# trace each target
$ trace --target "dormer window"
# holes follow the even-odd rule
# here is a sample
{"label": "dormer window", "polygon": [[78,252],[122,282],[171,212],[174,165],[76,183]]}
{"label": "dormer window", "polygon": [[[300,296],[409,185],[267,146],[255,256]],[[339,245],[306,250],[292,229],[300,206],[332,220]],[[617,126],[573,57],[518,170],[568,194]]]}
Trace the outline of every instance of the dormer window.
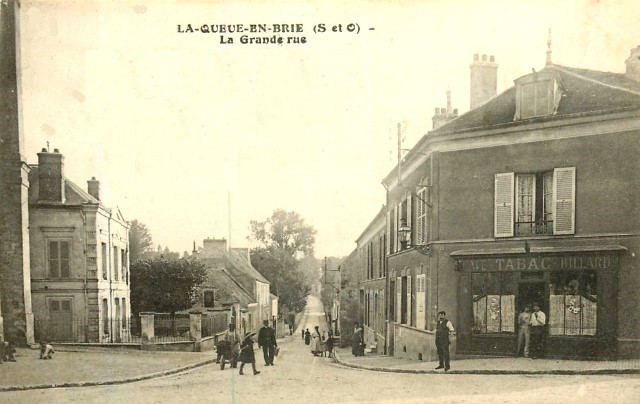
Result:
{"label": "dormer window", "polygon": [[528,75],[516,80],[516,107],[515,120],[547,116],[555,114],[557,110],[562,92],[559,82],[559,78],[555,74],[548,72],[541,72]]}

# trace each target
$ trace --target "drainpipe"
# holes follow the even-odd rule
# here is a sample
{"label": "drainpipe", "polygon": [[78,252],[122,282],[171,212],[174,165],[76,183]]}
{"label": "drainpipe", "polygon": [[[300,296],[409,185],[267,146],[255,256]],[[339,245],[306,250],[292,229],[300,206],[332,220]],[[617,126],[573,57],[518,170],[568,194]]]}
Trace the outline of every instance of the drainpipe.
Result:
{"label": "drainpipe", "polygon": [[109,278],[109,301],[107,306],[108,308],[108,317],[108,325],[109,339],[112,344],[114,342],[113,337],[113,326],[112,322],[113,300],[113,260],[112,254],[113,248],[112,242],[111,223],[111,216],[112,214],[109,210],[108,215],[108,249],[107,253],[109,260],[110,265],[109,266],[108,276]]}
{"label": "drainpipe", "polygon": [[[386,292],[384,297],[385,299],[385,343],[384,350],[385,356],[389,352],[388,348],[389,348],[390,333],[389,324],[390,320],[389,305],[391,291],[390,290],[389,272],[388,261],[387,246],[390,241],[390,234],[386,234],[385,243],[383,247],[383,251],[384,257],[383,261],[385,276],[385,290]],[[386,201],[385,205],[388,211],[389,207],[389,190],[386,184],[383,181],[382,184],[385,189],[385,193]],[[390,228],[388,223],[385,223],[385,229]],[[388,216],[385,211],[385,222]]]}

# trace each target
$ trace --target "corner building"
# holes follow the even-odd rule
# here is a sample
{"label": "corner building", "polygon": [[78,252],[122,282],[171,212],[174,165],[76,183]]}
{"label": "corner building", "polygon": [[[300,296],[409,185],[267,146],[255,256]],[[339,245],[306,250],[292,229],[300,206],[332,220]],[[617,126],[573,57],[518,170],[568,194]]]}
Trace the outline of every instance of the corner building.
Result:
{"label": "corner building", "polygon": [[629,320],[640,304],[638,262],[640,223],[638,211],[640,134],[640,47],[632,49],[625,74],[570,68],[551,63],[549,52],[545,68],[514,80],[514,86],[423,137],[401,162],[400,178],[394,169],[383,182],[388,188],[388,245],[390,348],[396,356],[433,359],[436,312],[446,310],[457,331],[451,349],[459,354],[515,354],[517,314],[528,304],[539,304],[547,316],[546,357],[616,359],[640,356],[640,323]]}

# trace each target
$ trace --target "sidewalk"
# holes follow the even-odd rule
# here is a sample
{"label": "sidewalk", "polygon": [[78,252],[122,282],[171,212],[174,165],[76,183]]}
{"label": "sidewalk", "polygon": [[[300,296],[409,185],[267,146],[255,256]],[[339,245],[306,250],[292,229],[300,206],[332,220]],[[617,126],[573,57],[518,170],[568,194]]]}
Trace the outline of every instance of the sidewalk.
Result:
{"label": "sidewalk", "polygon": [[434,369],[439,365],[437,361],[424,362],[415,360],[400,359],[379,354],[366,354],[362,357],[353,357],[350,348],[335,348],[337,362],[345,366],[362,369],[377,371],[405,373],[444,374],[489,374],[493,375],[508,374],[550,374],[579,375],[616,374],[640,374],[640,359],[636,359],[612,361],[585,361],[550,359],[535,359],[508,357],[489,357],[462,359],[451,359],[451,369],[447,372]]}
{"label": "sidewalk", "polygon": [[191,352],[151,352],[136,350],[91,349],[66,351],[61,347],[53,346],[57,349],[52,360],[39,360],[39,349],[17,348],[16,362],[3,362],[0,366],[0,391],[50,388],[55,387],[76,387],[123,383],[147,379],[180,372],[215,362],[215,353],[211,351],[199,353]]}

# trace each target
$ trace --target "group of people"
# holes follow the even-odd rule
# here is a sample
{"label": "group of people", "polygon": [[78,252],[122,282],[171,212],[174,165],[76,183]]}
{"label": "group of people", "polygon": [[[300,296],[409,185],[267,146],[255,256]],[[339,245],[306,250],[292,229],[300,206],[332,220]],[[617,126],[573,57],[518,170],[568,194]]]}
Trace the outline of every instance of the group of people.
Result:
{"label": "group of people", "polygon": [[335,340],[331,329],[328,330],[328,335],[325,339],[325,334],[320,332],[319,326],[315,326],[312,334],[307,327],[307,329],[302,331],[302,338],[306,345],[311,345],[311,353],[315,356],[325,356],[332,357]]}
{"label": "group of people", "polygon": [[[239,374],[244,375],[244,367],[247,362],[251,364],[254,375],[262,373],[256,369],[256,360],[254,350],[254,345],[256,342],[256,333],[252,332],[248,333],[241,339],[236,329],[234,324],[229,324],[229,328],[224,340],[229,344],[230,352],[231,356],[230,361],[232,368],[237,368],[237,362],[240,362]],[[258,347],[262,349],[265,362],[265,366],[274,366],[274,359],[277,354],[277,344],[275,330],[269,326],[268,320],[264,320],[263,325],[257,334],[257,339]],[[217,361],[224,360],[220,355],[219,350]]]}
{"label": "group of people", "polygon": [[518,333],[517,348],[515,356],[519,356],[523,350],[523,356],[534,359],[542,357],[544,352],[545,338],[546,315],[540,308],[538,304],[526,305],[523,310],[518,316]]}
{"label": "group of people", "polygon": [[[0,340],[0,365],[4,362],[16,362],[15,356],[16,350],[14,344],[10,341],[4,341]],[[45,341],[40,341],[39,358],[42,359],[52,359],[52,355],[56,352],[55,351],[52,345]]]}

